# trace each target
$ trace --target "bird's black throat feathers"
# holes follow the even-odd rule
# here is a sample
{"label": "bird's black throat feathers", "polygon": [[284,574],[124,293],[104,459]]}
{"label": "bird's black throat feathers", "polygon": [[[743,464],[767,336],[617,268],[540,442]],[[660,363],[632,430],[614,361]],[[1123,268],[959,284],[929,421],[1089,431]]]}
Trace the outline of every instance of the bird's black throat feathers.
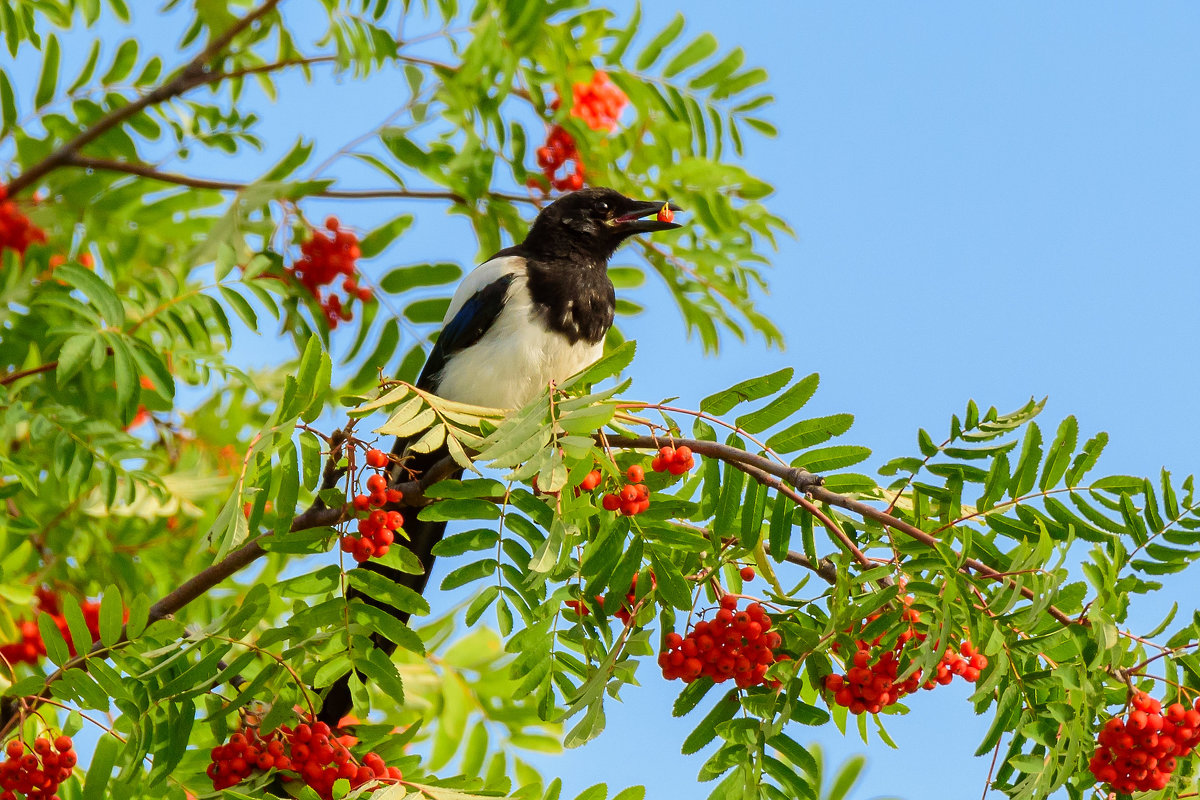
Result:
{"label": "bird's black throat feathers", "polygon": [[601,341],[614,321],[616,300],[614,287],[607,274],[607,264],[593,259],[566,258],[541,254],[523,244],[501,250],[492,259],[517,256],[525,260],[526,285],[533,303],[535,316],[546,328],[562,335],[572,344],[582,341],[593,344]]}

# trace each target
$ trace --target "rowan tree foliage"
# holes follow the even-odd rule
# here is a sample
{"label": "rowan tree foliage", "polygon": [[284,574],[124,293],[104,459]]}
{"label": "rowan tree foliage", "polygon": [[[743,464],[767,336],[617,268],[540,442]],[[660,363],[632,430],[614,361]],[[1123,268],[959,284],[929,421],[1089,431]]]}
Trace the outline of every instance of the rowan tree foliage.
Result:
{"label": "rowan tree foliage", "polygon": [[[471,264],[403,262],[404,241],[440,208],[468,221],[482,259],[522,236],[539,205],[582,182],[676,202],[688,211],[683,231],[630,245],[610,272],[620,292],[654,279],[667,285],[684,324],[712,351],[729,335],[781,345],[778,328],[754,309],[775,237],[790,231],[770,207],[771,186],[736,163],[756,135],[772,136],[764,72],[710,33],[685,33],[682,15],[660,31],[577,0],[472,3],[353,0],[162,4],[181,25],[171,44],[111,36],[146,9],[120,0],[14,0],[0,6],[9,64],[0,74],[0,243],[3,531],[0,731],[12,766],[0,768],[0,797],[38,797],[52,776],[63,798],[229,795],[558,798],[561,782],[536,774],[520,752],[580,746],[603,732],[605,699],[663,679],[681,682],[675,712],[697,720],[684,742],[713,798],[817,798],[821,752],[801,745],[807,726],[832,725],[885,739],[888,716],[920,707],[919,692],[957,679],[975,683],[971,710],[993,719],[978,753],[995,753],[990,786],[1012,798],[1195,794],[1200,617],[1173,612],[1151,631],[1127,629],[1130,604],[1200,554],[1193,480],[1097,473],[1106,434],[1082,435],[1074,417],[1042,427],[1039,401],[1007,413],[973,403],[870,476],[853,471],[872,451],[846,440],[853,415],[804,416],[819,379],[787,369],[732,385],[690,408],[636,398],[637,348],[614,328],[603,360],[523,409],[505,412],[452,404],[411,386],[458,279]],[[382,121],[317,163],[300,119],[287,154],[262,174],[212,178],[187,169],[201,149],[237,158],[263,146],[260,118],[285,74],[332,74],[346,81],[392,76]],[[430,620],[427,598],[351,568],[360,554],[404,570],[420,569],[393,519],[368,523],[389,530],[386,554],[349,545],[390,488],[455,526],[434,552],[453,567],[434,590],[471,589],[466,611]],[[387,488],[372,480],[394,434],[451,454],[432,470]],[[354,717],[327,736],[307,724],[331,681],[353,666]],[[230,351],[259,332],[288,353],[271,369],[246,372]],[[398,215],[369,231],[354,224],[357,203],[386,198]],[[78,765],[67,740],[86,725],[99,729],[98,745]],[[349,591],[375,596],[415,616],[410,628]],[[309,219],[319,198],[346,201],[339,218]],[[376,631],[401,645],[390,659],[371,643]],[[836,783],[844,793],[859,763]]]}

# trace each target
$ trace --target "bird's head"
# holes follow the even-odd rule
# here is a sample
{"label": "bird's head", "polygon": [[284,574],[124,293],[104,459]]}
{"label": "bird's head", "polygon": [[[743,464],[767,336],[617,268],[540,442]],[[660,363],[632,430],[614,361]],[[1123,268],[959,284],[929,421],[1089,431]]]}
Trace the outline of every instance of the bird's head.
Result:
{"label": "bird's head", "polygon": [[678,223],[658,219],[659,212],[666,206],[673,212],[681,210],[678,206],[664,201],[643,201],[631,199],[612,189],[601,187],[593,187],[567,194],[547,206],[539,213],[524,243],[528,249],[554,256],[581,257],[604,263],[626,238],[641,233],[668,230],[681,227]]}

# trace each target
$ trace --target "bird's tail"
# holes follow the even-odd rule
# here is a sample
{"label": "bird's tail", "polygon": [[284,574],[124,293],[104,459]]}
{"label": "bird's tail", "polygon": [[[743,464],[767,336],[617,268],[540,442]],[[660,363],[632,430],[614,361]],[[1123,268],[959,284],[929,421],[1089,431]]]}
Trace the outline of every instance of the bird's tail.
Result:
{"label": "bird's tail", "polygon": [[[439,521],[423,521],[416,518],[420,508],[406,505],[403,500],[394,507],[404,516],[403,528],[408,540],[405,544],[418,558],[422,567],[421,574],[407,573],[371,560],[359,564],[356,568],[369,571],[422,594],[428,582],[434,560],[433,548],[443,537],[447,523]],[[353,704],[349,688],[350,671],[333,682],[327,693],[317,718],[335,728],[340,720],[352,710]],[[410,454],[402,466],[394,465],[389,475],[389,484],[401,483],[409,472],[421,476],[449,454],[444,449],[422,454]],[[406,625],[410,615],[383,600],[368,596],[351,587],[347,594],[350,599],[356,598],[384,611]],[[398,645],[376,631],[371,637],[373,645],[390,656]],[[408,444],[406,439],[398,438],[392,449],[393,456],[402,457]],[[462,474],[460,469],[447,476],[455,479]],[[366,680],[365,676],[359,674],[360,680]]]}

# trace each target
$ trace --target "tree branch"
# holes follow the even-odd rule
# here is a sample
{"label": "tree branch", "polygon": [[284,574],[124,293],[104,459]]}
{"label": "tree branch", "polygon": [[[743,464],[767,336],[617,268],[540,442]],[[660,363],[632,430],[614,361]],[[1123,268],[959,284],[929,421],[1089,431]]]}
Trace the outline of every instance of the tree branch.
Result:
{"label": "tree branch", "polygon": [[[939,542],[936,538],[916,527],[867,504],[830,491],[822,487],[814,487],[808,491],[812,497],[833,506],[837,506],[853,512],[863,517],[900,531],[931,548],[936,548]],[[964,558],[963,567],[973,570],[983,577],[1010,585],[1016,585],[1015,581],[1005,576],[986,564],[974,558]],[[1086,625],[1086,620],[1077,620],[1070,617],[1051,604],[1046,611],[1065,627],[1079,624]],[[1037,600],[1037,593],[1027,587],[1022,586],[1020,592],[1026,599]]]}
{"label": "tree branch", "polygon": [[[652,436],[618,436],[606,435],[607,442],[614,447],[644,449],[657,449],[667,444],[674,446],[686,446],[694,452],[705,456],[714,457],[724,461],[745,464],[778,478],[802,491],[823,484],[823,477],[802,469],[790,467],[735,447],[707,440],[684,439],[675,437],[668,439]],[[603,444],[598,433],[594,438],[598,443]]]}
{"label": "tree branch", "polygon": [[[95,158],[73,153],[65,158],[61,165],[88,169],[126,173],[162,182],[194,188],[237,192],[248,188],[250,184],[224,180],[208,179],[161,171],[151,164]],[[398,189],[325,190],[310,195],[330,199],[343,199],[347,200],[388,198],[446,200],[465,205],[469,204],[467,198],[460,194],[448,190]],[[489,191],[487,197],[514,202],[532,202],[529,197],[510,193]]]}
{"label": "tree branch", "polygon": [[281,0],[267,0],[259,8],[243,17],[218,36],[194,58],[171,80],[139,98],[106,114],[89,128],[81,132],[57,150],[10,181],[7,187],[10,197],[15,195],[66,163],[85,146],[108,131],[122,124],[144,109],[175,97],[197,86],[227,77],[224,73],[214,74],[208,71],[208,63],[228,46],[236,36],[275,8]]}

